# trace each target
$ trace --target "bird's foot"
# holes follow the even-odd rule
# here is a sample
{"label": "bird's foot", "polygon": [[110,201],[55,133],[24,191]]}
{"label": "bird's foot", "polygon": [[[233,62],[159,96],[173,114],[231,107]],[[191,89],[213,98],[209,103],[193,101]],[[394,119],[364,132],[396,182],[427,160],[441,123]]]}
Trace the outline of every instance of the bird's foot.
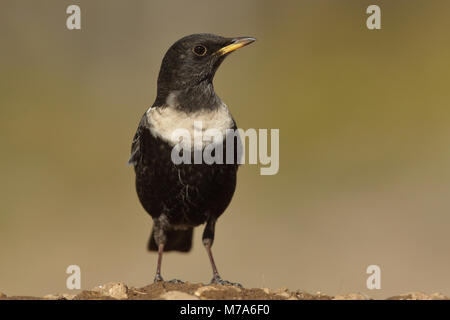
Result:
{"label": "bird's foot", "polygon": [[174,279],[167,281],[164,280],[160,274],[157,274],[154,279],[154,283],[169,283],[173,284],[186,283],[183,281],[178,279]]}
{"label": "bird's foot", "polygon": [[154,279],[154,283],[159,283],[163,282],[168,283],[186,283],[183,281],[178,279],[174,279],[167,281],[164,280],[160,274],[156,274]]}
{"label": "bird's foot", "polygon": [[169,282],[167,283],[178,284],[184,283],[186,282],[178,279],[173,279],[166,282]]}
{"label": "bird's foot", "polygon": [[154,283],[163,282],[164,282],[164,280],[160,274],[156,274],[154,279]]}
{"label": "bird's foot", "polygon": [[226,280],[224,280],[218,275],[214,275],[213,279],[212,279],[210,284],[217,284],[229,286],[234,286],[242,288],[243,287],[242,285],[238,283],[234,283]]}

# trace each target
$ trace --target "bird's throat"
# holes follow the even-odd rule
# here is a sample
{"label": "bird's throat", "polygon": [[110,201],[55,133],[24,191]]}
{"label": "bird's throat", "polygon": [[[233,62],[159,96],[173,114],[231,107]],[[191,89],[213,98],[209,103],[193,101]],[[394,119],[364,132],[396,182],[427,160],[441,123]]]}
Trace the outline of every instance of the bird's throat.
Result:
{"label": "bird's throat", "polygon": [[202,81],[197,85],[188,87],[184,89],[175,91],[169,93],[166,99],[166,104],[174,107],[178,109],[187,113],[194,113],[199,111],[208,110],[213,110],[219,107],[222,103],[221,99],[215,94],[214,88],[211,82],[207,81]]}

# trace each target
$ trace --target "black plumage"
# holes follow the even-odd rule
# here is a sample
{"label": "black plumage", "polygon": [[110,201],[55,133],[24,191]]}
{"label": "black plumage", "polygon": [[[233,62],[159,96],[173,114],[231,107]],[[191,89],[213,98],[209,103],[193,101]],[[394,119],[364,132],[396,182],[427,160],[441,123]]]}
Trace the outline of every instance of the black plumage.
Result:
{"label": "black plumage", "polygon": [[[227,55],[236,49],[252,42],[256,39],[246,37],[228,38],[207,34],[197,34],[182,38],[170,47],[163,59],[158,79],[157,97],[151,108],[143,115],[133,140],[129,163],[134,165],[136,176],[136,188],[139,200],[144,208],[153,218],[154,225],[148,244],[148,250],[158,251],[158,263],[155,281],[163,281],[160,271],[163,252],[172,250],[184,252],[188,252],[192,245],[193,228],[206,223],[203,235],[203,242],[207,250],[213,270],[213,283],[231,284],[220,278],[210,250],[214,239],[215,224],[220,215],[225,211],[231,200],[236,187],[238,136],[232,136],[234,146],[233,151],[233,163],[194,164],[193,151],[191,155],[192,163],[175,164],[170,157],[175,144],[168,137],[171,131],[179,126],[192,129],[192,121],[205,121],[207,127],[223,131],[227,129],[236,129],[236,124],[226,106],[216,94],[212,82],[217,69]],[[223,141],[223,159],[226,159],[227,149]]]}

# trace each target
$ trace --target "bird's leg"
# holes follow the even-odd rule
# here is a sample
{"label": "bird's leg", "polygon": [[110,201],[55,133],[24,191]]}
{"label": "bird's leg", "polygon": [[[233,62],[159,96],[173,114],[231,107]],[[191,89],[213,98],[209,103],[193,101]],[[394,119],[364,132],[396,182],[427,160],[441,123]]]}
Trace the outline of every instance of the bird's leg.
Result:
{"label": "bird's leg", "polygon": [[158,246],[158,257],[156,274],[154,280],[155,283],[164,281],[161,275],[161,268],[163,252],[164,248],[164,244],[162,243],[161,242]]}
{"label": "bird's leg", "polygon": [[213,277],[211,281],[211,285],[212,284],[231,285],[241,287],[243,286],[238,283],[233,283],[222,279],[218,271],[213,257],[211,248],[214,240],[215,224],[215,220],[208,221],[206,226],[202,237],[203,243],[206,249],[211,265],[213,273]]}
{"label": "bird's leg", "polygon": [[[159,223],[155,223],[154,228],[155,233],[154,234],[154,239],[155,241],[158,245],[158,256],[156,274],[154,280],[155,283],[160,282],[164,282],[164,280],[162,276],[161,277],[161,272],[162,258],[164,250],[164,247],[167,241],[167,236],[166,232],[168,232],[163,228],[161,227]],[[173,279],[166,282],[173,283],[185,283],[182,281],[177,279]]]}
{"label": "bird's leg", "polygon": [[215,226],[215,221],[208,221],[203,233],[202,240],[208,255],[211,265],[213,273],[213,278],[212,283],[216,279],[220,279],[220,276],[217,269],[212,253],[211,248],[214,240]]}

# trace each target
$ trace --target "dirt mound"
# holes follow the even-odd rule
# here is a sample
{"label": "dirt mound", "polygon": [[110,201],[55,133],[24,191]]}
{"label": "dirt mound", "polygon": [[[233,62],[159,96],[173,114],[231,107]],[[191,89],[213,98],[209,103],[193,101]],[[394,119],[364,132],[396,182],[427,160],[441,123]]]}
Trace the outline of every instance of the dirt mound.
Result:
{"label": "dirt mound", "polygon": [[[311,294],[299,290],[293,291],[286,288],[282,288],[274,290],[266,288],[242,288],[234,286],[213,285],[209,285],[186,283],[154,283],[141,288],[129,287],[121,282],[116,283],[110,283],[96,287],[90,290],[86,290],[76,295],[70,294],[63,294],[49,295],[42,297],[36,297],[14,296],[9,297],[4,294],[0,293],[0,300],[9,299],[43,299],[66,300],[108,300],[112,299],[129,300],[205,300],[209,299],[220,300],[367,300],[371,297],[358,293],[354,293],[345,295],[329,296],[321,293]],[[430,295],[419,292],[415,292],[388,298],[391,300],[446,300],[450,299],[438,293],[434,293]]]}

